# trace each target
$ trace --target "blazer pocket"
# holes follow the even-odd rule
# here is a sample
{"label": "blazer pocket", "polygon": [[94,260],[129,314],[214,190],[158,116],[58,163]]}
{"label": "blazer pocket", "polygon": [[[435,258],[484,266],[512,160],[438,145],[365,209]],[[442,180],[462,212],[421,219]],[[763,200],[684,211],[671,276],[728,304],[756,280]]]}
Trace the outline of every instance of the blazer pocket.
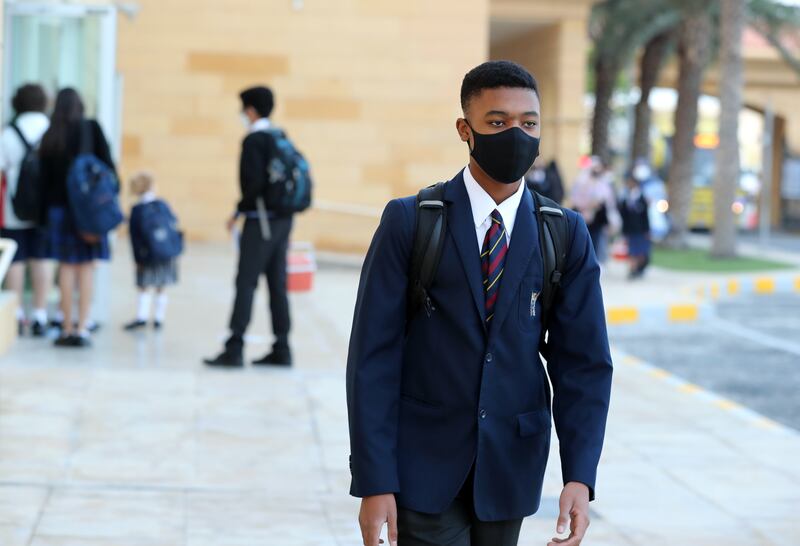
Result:
{"label": "blazer pocket", "polygon": [[519,429],[519,435],[522,437],[528,437],[549,430],[551,426],[551,417],[548,409],[542,409],[536,411],[518,415],[517,417]]}

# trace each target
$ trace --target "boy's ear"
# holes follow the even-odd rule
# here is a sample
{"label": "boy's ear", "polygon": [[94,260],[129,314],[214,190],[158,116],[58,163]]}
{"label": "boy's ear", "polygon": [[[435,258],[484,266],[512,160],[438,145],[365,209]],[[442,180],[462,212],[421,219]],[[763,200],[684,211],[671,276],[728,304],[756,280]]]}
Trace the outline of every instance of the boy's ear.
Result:
{"label": "boy's ear", "polygon": [[464,118],[459,118],[456,123],[456,127],[460,137],[463,142],[469,142],[470,140],[471,132],[469,126],[467,122]]}

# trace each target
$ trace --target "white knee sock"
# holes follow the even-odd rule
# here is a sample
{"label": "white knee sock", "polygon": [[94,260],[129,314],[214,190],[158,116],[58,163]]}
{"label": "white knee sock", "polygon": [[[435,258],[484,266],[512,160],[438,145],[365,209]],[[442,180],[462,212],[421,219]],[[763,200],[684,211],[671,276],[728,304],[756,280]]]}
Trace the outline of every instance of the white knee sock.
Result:
{"label": "white knee sock", "polygon": [[48,320],[47,314],[47,310],[43,308],[39,309],[34,309],[33,315],[34,321],[40,324],[47,324]]}
{"label": "white knee sock", "polygon": [[160,322],[164,322],[168,301],[168,297],[166,293],[162,293],[157,295],[156,299],[155,316],[155,321]]}
{"label": "white knee sock", "polygon": [[136,318],[140,321],[147,321],[150,315],[151,306],[152,300],[152,295],[148,292],[144,291],[139,293],[138,299],[137,314]]}

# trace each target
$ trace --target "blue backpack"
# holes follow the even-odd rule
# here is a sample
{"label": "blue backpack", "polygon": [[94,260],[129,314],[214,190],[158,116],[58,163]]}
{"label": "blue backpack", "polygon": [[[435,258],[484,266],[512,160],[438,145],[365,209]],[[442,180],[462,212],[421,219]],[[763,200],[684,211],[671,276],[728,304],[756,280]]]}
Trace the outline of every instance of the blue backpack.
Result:
{"label": "blue backpack", "polygon": [[138,229],[144,244],[139,250],[144,261],[148,263],[155,263],[168,261],[179,256],[183,251],[183,234],[178,228],[178,221],[167,204],[160,199],[141,205]]}
{"label": "blue backpack", "polygon": [[69,203],[77,229],[86,238],[96,238],[104,235],[118,226],[124,219],[118,200],[118,183],[113,169],[93,154],[93,128],[90,122],[84,122],[82,127],[80,152],[71,165],[67,177],[67,191]]}
{"label": "blue backpack", "polygon": [[265,196],[266,209],[279,215],[289,215],[303,211],[311,207],[312,195],[312,182],[309,164],[302,154],[298,151],[283,131],[279,129],[271,129],[264,132],[273,138],[275,153],[267,166],[268,184]]}

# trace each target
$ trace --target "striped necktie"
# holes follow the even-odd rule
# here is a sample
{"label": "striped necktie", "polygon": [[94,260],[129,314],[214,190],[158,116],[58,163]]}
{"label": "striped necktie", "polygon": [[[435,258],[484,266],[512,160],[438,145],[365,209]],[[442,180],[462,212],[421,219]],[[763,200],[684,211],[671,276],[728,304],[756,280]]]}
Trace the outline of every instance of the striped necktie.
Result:
{"label": "striped necktie", "polygon": [[494,315],[495,306],[499,292],[499,287],[504,268],[505,259],[508,249],[506,231],[499,210],[494,210],[491,214],[491,225],[485,237],[481,254],[485,299],[486,323],[490,323]]}

